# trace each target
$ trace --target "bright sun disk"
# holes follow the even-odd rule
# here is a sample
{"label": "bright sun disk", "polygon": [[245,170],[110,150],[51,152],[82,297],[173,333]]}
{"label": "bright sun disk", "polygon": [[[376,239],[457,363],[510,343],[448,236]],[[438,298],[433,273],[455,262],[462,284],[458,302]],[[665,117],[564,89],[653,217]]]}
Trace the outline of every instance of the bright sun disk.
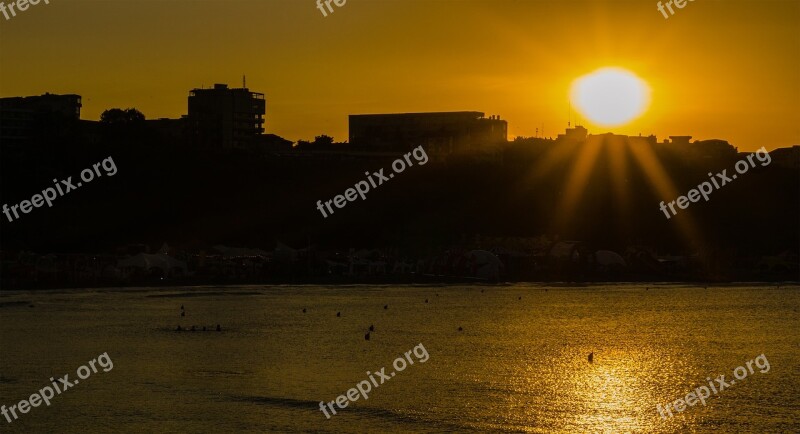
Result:
{"label": "bright sun disk", "polygon": [[630,71],[620,68],[609,67],[602,68],[575,80],[571,85],[570,98],[573,104],[581,114],[597,125],[606,126],[617,126],[627,123],[641,115],[646,109],[649,103],[650,95],[650,90],[646,83]]}

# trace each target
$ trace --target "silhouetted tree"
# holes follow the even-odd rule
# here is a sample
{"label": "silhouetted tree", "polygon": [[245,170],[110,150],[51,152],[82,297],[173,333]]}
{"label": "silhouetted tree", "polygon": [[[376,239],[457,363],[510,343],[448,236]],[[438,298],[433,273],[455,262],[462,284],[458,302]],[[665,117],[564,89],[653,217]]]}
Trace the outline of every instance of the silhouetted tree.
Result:
{"label": "silhouetted tree", "polygon": [[316,136],[314,141],[313,144],[315,145],[324,146],[328,146],[332,145],[334,141],[333,137],[326,135],[322,134],[324,135]]}
{"label": "silhouetted tree", "polygon": [[141,112],[133,108],[129,108],[124,110],[117,108],[113,108],[102,112],[100,119],[101,123],[113,125],[124,124],[135,124],[145,121],[145,116]]}
{"label": "silhouetted tree", "polygon": [[133,108],[123,109],[113,108],[103,112],[100,119],[100,123],[103,139],[106,143],[110,144],[114,143],[119,144],[129,144],[144,137],[146,133],[145,122],[145,116],[139,111]]}

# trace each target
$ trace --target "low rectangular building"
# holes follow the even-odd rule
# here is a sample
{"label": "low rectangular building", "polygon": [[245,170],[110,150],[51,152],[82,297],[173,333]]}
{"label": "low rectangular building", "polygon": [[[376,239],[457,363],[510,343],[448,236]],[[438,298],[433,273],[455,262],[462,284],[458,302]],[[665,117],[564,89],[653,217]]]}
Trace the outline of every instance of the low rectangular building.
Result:
{"label": "low rectangular building", "polygon": [[70,122],[79,120],[82,104],[80,95],[71,94],[59,95],[48,93],[38,96],[0,98],[0,142],[5,144],[24,143],[32,139],[38,130],[44,129],[44,125],[52,126],[63,121]]}
{"label": "low rectangular building", "polygon": [[507,139],[507,122],[496,116],[487,117],[481,112],[448,112],[349,115],[349,141],[353,146],[377,150],[407,150],[421,145],[431,152],[447,154],[504,143]]}

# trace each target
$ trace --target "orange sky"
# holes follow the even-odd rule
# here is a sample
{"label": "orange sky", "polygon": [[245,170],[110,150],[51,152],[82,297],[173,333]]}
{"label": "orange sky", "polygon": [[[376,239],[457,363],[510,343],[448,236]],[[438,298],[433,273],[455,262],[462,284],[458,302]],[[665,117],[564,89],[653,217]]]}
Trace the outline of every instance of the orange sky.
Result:
{"label": "orange sky", "polygon": [[723,138],[744,151],[800,144],[800,2],[793,0],[727,1],[695,0],[666,20],[652,1],[488,0],[351,0],[324,18],[313,0],[230,0],[220,1],[156,0],[50,0],[49,6],[41,2],[7,21],[0,14],[0,96],[34,95],[46,92],[82,94],[84,119],[98,119],[103,109],[135,107],[151,118],[185,115],[188,90],[221,82],[240,87],[243,71],[252,90],[267,94],[267,131],[295,140],[325,133],[345,141],[348,114],[359,113],[477,110],[509,120],[509,136],[531,135],[544,123],[546,136],[556,136],[566,125],[569,85],[575,78],[604,66],[626,67],[649,83],[653,93],[649,110],[637,121],[612,129],[587,126],[596,133],[611,131],[622,134],[691,135],[700,139]]}

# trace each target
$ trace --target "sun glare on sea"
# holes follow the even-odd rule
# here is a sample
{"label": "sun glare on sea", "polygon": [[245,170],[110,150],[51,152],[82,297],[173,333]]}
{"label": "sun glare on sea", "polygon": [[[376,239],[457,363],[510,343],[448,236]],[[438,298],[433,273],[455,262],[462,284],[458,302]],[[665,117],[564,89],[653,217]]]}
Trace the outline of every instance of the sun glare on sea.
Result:
{"label": "sun glare on sea", "polygon": [[575,80],[572,84],[570,92],[570,99],[578,111],[592,122],[601,126],[617,126],[625,124],[641,115],[647,108],[650,98],[650,88],[644,81],[631,72],[621,68],[608,67],[599,69]]}

